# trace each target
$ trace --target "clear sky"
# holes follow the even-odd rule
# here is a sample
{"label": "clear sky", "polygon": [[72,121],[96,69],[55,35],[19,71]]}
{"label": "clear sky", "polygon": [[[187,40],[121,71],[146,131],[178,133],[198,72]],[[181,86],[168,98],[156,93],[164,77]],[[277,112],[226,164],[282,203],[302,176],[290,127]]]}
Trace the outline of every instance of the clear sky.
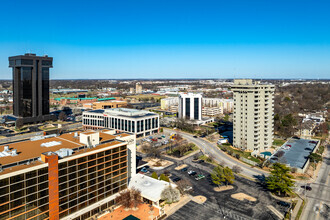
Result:
{"label": "clear sky", "polygon": [[129,78],[237,78],[241,77],[258,78],[330,78],[330,0],[309,0],[213,0],[110,0],[106,1],[92,0],[38,1],[30,0],[26,1],[2,0],[0,4],[0,79],[11,79],[11,71],[8,67],[8,56],[18,55],[30,52],[40,55],[47,54],[54,57],[54,67],[51,71],[51,79],[87,79],[104,78],[108,79]]}

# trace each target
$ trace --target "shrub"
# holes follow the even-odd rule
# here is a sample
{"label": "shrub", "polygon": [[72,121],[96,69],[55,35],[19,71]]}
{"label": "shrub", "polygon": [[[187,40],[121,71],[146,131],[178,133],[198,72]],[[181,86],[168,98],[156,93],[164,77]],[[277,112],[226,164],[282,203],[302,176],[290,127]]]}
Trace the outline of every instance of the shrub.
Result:
{"label": "shrub", "polygon": [[240,154],[235,154],[235,157],[238,159],[240,159]]}
{"label": "shrub", "polygon": [[297,171],[297,169],[298,168],[295,167],[291,168],[291,172],[294,173],[298,172]]}
{"label": "shrub", "polygon": [[233,155],[233,151],[229,150],[228,153],[229,155]]}
{"label": "shrub", "polygon": [[169,182],[169,177],[164,174],[161,174],[159,179],[164,181]]}
{"label": "shrub", "polygon": [[153,172],[151,176],[152,178],[157,179],[158,179],[158,176],[156,172]]}
{"label": "shrub", "polygon": [[232,172],[238,173],[242,172],[242,168],[240,166],[236,165],[234,165],[232,169],[234,171]]}

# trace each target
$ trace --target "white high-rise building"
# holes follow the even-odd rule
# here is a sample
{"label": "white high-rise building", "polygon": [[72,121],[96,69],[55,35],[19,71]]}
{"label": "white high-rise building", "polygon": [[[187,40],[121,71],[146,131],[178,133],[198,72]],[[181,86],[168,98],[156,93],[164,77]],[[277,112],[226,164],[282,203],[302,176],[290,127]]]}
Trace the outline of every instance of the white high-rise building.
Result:
{"label": "white high-rise building", "polygon": [[274,120],[273,122],[274,112],[274,96],[275,86],[271,84],[263,84],[258,81],[254,82],[250,79],[242,79],[240,80],[234,80],[234,84],[231,88],[234,94],[234,113],[233,124],[234,128],[233,133],[233,145],[235,147],[250,151],[258,151],[258,152],[267,150],[272,146],[273,138]]}
{"label": "white high-rise building", "polygon": [[197,94],[189,93],[187,94],[180,94],[179,99],[179,108],[178,110],[179,114],[179,118],[183,118],[193,120],[202,120],[202,96],[201,94]]}

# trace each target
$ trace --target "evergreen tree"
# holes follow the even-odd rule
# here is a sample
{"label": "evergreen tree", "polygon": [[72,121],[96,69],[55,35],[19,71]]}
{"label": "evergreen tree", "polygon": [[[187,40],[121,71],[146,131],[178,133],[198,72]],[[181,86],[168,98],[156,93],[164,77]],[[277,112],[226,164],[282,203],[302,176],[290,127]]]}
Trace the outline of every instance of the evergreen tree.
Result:
{"label": "evergreen tree", "polygon": [[164,174],[161,174],[159,179],[167,182],[170,182],[169,177]]}
{"label": "evergreen tree", "polygon": [[283,195],[287,195],[287,194],[292,192],[292,188],[294,185],[293,177],[290,173],[290,168],[289,168],[283,164],[278,163],[274,163],[271,169],[271,174],[266,180],[267,188],[272,191],[281,195],[281,192]]}
{"label": "evergreen tree", "polygon": [[156,172],[153,172],[151,176],[152,178],[157,179],[158,179],[158,176]]}

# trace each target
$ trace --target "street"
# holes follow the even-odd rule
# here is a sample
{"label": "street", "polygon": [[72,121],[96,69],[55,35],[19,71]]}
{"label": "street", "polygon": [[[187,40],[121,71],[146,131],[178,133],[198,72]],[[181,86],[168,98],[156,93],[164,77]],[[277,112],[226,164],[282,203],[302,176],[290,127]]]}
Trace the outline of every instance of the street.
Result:
{"label": "street", "polygon": [[303,220],[307,220],[314,219],[312,220],[330,219],[330,190],[329,182],[330,164],[330,145],[328,145],[326,155],[323,159],[322,165],[317,178],[315,182],[311,184],[312,189],[310,192],[306,192],[305,196],[307,197],[308,201],[303,213],[302,218]]}
{"label": "street", "polygon": [[[239,165],[242,169],[242,174],[249,177],[255,179],[257,175],[258,176],[263,175],[267,176],[268,174],[267,172],[257,169],[255,169],[248,165],[237,161],[224,153],[214,144],[212,144],[200,138],[194,138],[192,134],[188,134],[180,131],[180,135],[200,148],[207,154],[212,155],[214,158],[218,163],[222,162],[222,161],[226,163],[226,165],[232,168],[235,165]],[[175,130],[168,129],[164,128],[164,133],[167,135],[171,133],[175,132]]]}

